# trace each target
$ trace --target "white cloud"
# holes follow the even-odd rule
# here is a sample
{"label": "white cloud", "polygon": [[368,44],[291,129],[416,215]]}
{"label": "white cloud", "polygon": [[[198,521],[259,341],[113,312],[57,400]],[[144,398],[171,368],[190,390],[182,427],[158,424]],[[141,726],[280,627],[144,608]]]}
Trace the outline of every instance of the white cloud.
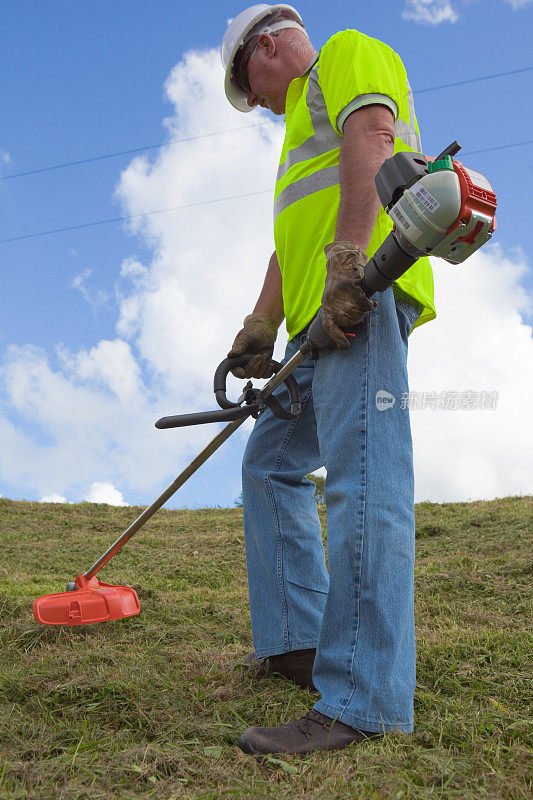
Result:
{"label": "white cloud", "polygon": [[512,7],[513,10],[520,10],[524,8],[532,2],[533,0],[503,0]]}
{"label": "white cloud", "polygon": [[403,18],[420,24],[437,25],[443,22],[456,22],[459,18],[458,14],[450,0],[406,0],[406,4],[402,14]]}
{"label": "white cloud", "polygon": [[58,494],[54,494],[50,495],[44,496],[40,499],[40,502],[45,503],[62,503],[60,504],[67,503],[66,498]]}
{"label": "white cloud", "polygon": [[533,492],[533,451],[523,443],[533,441],[533,418],[528,411],[533,397],[533,340],[531,327],[524,323],[520,314],[531,309],[531,302],[519,282],[527,267],[521,250],[506,255],[497,244],[482,249],[461,265],[452,266],[435,258],[434,265],[438,319],[414,331],[410,341],[410,391],[498,391],[497,410],[446,411],[442,410],[413,410],[411,416],[415,454],[415,471],[418,500],[479,499],[513,494]]}
{"label": "white cloud", "polygon": [[3,407],[0,413],[0,473],[5,481],[17,488],[18,497],[26,490],[41,496],[59,493],[77,501],[81,500],[96,477],[131,493],[158,489],[169,474],[175,473],[177,459],[183,459],[206,444],[213,432],[198,428],[192,429],[187,437],[180,437],[178,445],[173,437],[164,437],[152,426],[164,408],[171,412],[187,411],[173,395],[158,390],[155,383],[156,400],[143,384],[127,343],[117,340],[113,342],[102,341],[90,351],[73,354],[60,347],[56,365],[44,350],[31,346],[8,348],[2,371]]}
{"label": "white cloud", "polygon": [[[160,415],[213,408],[212,375],[257,298],[273,243],[270,193],[139,218],[128,223],[128,228],[154,254],[144,262],[132,252],[118,267],[116,336],[75,352],[61,344],[53,354],[31,345],[9,348],[0,375],[2,402],[0,413],[0,472],[19,497],[26,490],[40,497],[96,498],[135,502],[141,492],[160,491],[177,467],[201,450],[215,433],[211,426],[184,428],[174,435],[154,430],[153,423]],[[413,390],[497,390],[501,398],[496,412],[412,412],[418,499],[476,498],[530,491],[533,466],[524,442],[531,441],[533,418],[529,412],[533,350],[531,331],[520,318],[528,302],[519,282],[525,267],[523,253],[488,247],[457,268],[440,261],[435,267],[439,319],[414,332],[411,342],[411,385]],[[173,110],[164,123],[170,140],[267,121],[266,125],[162,148],[155,159],[135,158],[121,175],[117,190],[125,215],[272,188],[282,139],[282,125],[259,112],[242,116],[225,101],[219,52],[188,53],[172,71],[164,87]],[[228,486],[227,503],[231,505],[238,491]],[[286,337],[280,333],[276,354],[281,355]],[[214,488],[205,483],[207,505]]]}
{"label": "white cloud", "polygon": [[[88,285],[92,272],[90,269],[85,269],[74,277],[71,282],[70,287],[80,291],[87,303],[94,308],[105,304],[109,299],[108,293],[104,290],[97,288],[93,288]],[[75,256],[77,255],[75,251],[71,250],[70,255]]]}
{"label": "white cloud", "polygon": [[128,506],[129,504],[124,500],[121,492],[110,483],[106,482],[93,482],[89,491],[84,498],[84,500],[94,503],[103,503],[115,506]]}
{"label": "white cloud", "polygon": [[[120,288],[120,315],[117,330],[120,335],[136,342],[141,354],[166,383],[208,387],[213,368],[230,346],[242,320],[255,301],[273,245],[271,213],[271,194],[232,200],[132,220],[129,227],[154,248],[154,259],[150,265],[142,265],[134,257],[123,264]],[[148,209],[178,206],[272,188],[282,139],[281,126],[270,120],[263,128],[256,125],[264,119],[255,111],[252,121],[229,106],[222,89],[223,75],[218,52],[201,53],[191,52],[172,71],[164,87],[176,113],[164,121],[171,140],[206,132],[250,125],[250,129],[187,142],[162,150],[154,163],[145,158],[134,159],[121,177],[117,193],[128,215]]]}
{"label": "white cloud", "polygon": [[[412,21],[418,24],[423,24],[436,26],[444,22],[456,22],[459,18],[457,7],[461,0],[405,0],[405,6],[402,12],[402,17],[407,20]],[[523,9],[533,1],[533,0],[503,0],[506,4],[510,5],[514,11]]]}
{"label": "white cloud", "polygon": [[[95,479],[117,486],[129,497],[154,490],[176,475],[176,466],[194,456],[215,434],[211,426],[182,429],[177,436],[156,431],[152,423],[163,414],[213,408],[212,375],[257,296],[272,247],[271,199],[268,195],[204,206],[132,221],[129,228],[153,247],[154,259],[143,265],[134,255],[123,260],[117,292],[119,308],[116,338],[75,353],[60,345],[54,355],[32,346],[8,348],[1,379],[5,402],[0,417],[0,473],[9,484],[42,496],[58,492],[79,501]],[[265,128],[257,128],[259,113],[250,121],[229,106],[223,92],[223,74],[217,52],[190,54],[171,72],[166,88],[175,113],[164,122],[171,140],[251,124],[250,130],[197,140],[162,149],[153,163],[148,159],[134,159],[121,178],[118,193],[127,214],[272,187],[282,135],[280,126],[270,121]],[[89,275],[81,273],[78,288],[84,288]]]}
{"label": "white cloud", "polygon": [[11,158],[9,153],[5,151],[1,150],[0,151],[0,165],[8,164],[11,163]]}
{"label": "white cloud", "polygon": [[58,354],[64,367],[74,378],[108,390],[112,395],[127,403],[146,391],[142,384],[139,367],[133,355],[129,344],[119,339],[111,341],[102,340],[93,348],[89,352],[82,350],[75,354],[70,354],[62,345],[58,349]]}

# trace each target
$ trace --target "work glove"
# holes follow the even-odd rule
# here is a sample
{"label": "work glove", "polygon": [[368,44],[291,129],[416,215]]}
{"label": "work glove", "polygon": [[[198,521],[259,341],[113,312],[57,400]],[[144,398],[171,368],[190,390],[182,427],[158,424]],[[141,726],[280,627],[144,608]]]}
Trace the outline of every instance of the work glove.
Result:
{"label": "work glove", "polygon": [[326,332],[340,350],[349,348],[349,342],[342,329],[353,327],[359,324],[374,307],[378,304],[366,296],[361,286],[367,259],[363,250],[351,242],[340,241],[329,244],[324,249],[327,261],[327,273],[322,301],[321,321]]}
{"label": "work glove", "polygon": [[232,374],[238,378],[268,378],[274,374],[274,369],[271,363],[275,341],[277,336],[277,325],[271,317],[265,314],[251,314],[245,317],[241,331],[237,334],[232,347],[228,354],[228,358],[239,356],[245,353],[253,353],[257,354],[243,367],[238,367],[232,370]]}

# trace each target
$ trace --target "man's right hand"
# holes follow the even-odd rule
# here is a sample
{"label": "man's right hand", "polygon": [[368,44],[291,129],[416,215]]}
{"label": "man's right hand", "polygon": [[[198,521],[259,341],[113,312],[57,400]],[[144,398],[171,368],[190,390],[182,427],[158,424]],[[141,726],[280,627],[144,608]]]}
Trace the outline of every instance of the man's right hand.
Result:
{"label": "man's right hand", "polygon": [[228,354],[228,358],[239,356],[245,353],[256,353],[244,367],[238,367],[232,370],[232,374],[238,378],[269,378],[275,373],[271,361],[278,327],[273,319],[265,314],[250,314],[244,320],[243,327],[236,336],[232,347]]}
{"label": "man's right hand", "polygon": [[346,349],[350,346],[343,329],[358,325],[378,303],[367,297],[361,285],[367,260],[364,251],[352,242],[336,241],[325,247],[327,273],[324,292],[322,296],[322,325],[327,334],[339,349]]}

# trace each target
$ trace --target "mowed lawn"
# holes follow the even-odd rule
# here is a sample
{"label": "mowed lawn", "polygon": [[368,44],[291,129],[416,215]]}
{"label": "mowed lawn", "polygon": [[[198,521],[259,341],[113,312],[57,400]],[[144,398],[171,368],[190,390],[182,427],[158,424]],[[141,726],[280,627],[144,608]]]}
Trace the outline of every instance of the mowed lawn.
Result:
{"label": "mowed lawn", "polygon": [[126,620],[67,629],[39,626],[32,618],[31,601],[41,594],[64,590],[66,582],[88,568],[141,510],[90,504],[58,505],[0,500],[0,629],[2,649],[0,675],[0,798],[159,798],[279,798],[283,800],[354,798],[381,800],[387,798],[528,799],[532,798],[531,724],[531,570],[533,497],[514,497],[495,501],[417,506],[416,618],[418,663],[414,735],[390,734],[382,741],[327,754],[257,760],[240,752],[235,743],[246,726],[283,724],[312,707],[313,695],[277,677],[261,678],[244,667],[241,660],[251,648],[241,508],[160,512],[99,575],[103,581],[135,586],[141,602],[141,615]]}

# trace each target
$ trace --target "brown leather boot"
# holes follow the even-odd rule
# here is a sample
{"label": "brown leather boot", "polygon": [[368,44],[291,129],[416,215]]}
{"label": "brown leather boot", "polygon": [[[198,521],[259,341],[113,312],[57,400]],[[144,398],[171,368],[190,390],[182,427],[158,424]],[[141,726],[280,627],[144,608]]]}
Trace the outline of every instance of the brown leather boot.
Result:
{"label": "brown leather boot", "polygon": [[296,754],[305,754],[318,750],[335,750],[343,748],[353,743],[360,743],[370,739],[382,739],[382,734],[360,730],[328,717],[312,708],[304,717],[282,726],[268,728],[264,727],[252,727],[247,729],[239,739],[238,745],[242,751],[248,754],[273,754],[277,753]]}
{"label": "brown leather boot", "polygon": [[316,649],[305,649],[291,651],[277,655],[265,657],[260,659],[253,652],[244,657],[244,665],[256,668],[263,675],[279,674],[293,681],[298,685],[311,691],[316,692],[315,688],[312,681],[312,673]]}

